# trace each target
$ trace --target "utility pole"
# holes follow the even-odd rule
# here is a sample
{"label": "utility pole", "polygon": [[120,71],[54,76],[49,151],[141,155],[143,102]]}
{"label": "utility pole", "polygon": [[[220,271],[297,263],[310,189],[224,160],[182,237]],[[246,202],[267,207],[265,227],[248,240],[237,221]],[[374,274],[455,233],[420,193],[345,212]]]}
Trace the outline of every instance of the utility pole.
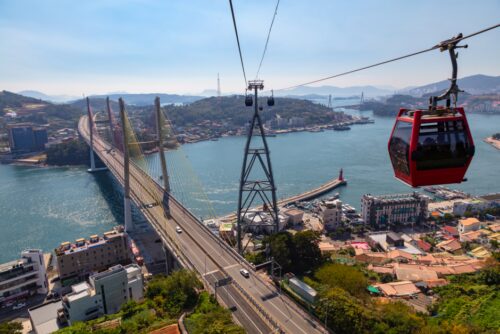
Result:
{"label": "utility pole", "polygon": [[[242,230],[243,224],[248,225],[252,225],[254,221],[244,223],[244,217],[253,206],[255,198],[261,201],[263,205],[263,211],[267,212],[271,216],[272,220],[268,225],[272,225],[272,233],[278,233],[279,221],[276,194],[276,189],[272,169],[269,150],[262,121],[258,111],[263,109],[258,105],[258,91],[264,89],[263,80],[249,81],[248,90],[254,90],[254,95],[253,102],[251,95],[246,96],[245,104],[250,107],[254,102],[254,113],[248,130],[247,141],[245,147],[243,163],[240,180],[237,216],[237,245],[239,254],[243,254],[244,250],[242,243]],[[252,170],[256,165],[261,167],[264,178],[259,180],[250,180]],[[263,147],[249,147],[254,136],[261,136]],[[270,97],[267,102],[269,106],[274,105],[274,98]],[[253,134],[255,129],[258,129],[258,133]]]}
{"label": "utility pole", "polygon": [[133,230],[131,211],[130,187],[129,156],[129,146],[126,125],[126,121],[124,101],[120,97],[119,102],[121,123],[122,123],[123,142],[124,148],[123,152],[124,158],[124,221],[125,231],[128,232]]}
{"label": "utility pole", "polygon": [[155,97],[156,120],[157,140],[158,154],[159,152],[162,175],[164,192],[162,201],[166,216],[170,216],[169,199],[170,187],[169,183],[169,179],[164,151],[163,144],[163,136],[162,129],[163,127],[161,115],[160,97]]}

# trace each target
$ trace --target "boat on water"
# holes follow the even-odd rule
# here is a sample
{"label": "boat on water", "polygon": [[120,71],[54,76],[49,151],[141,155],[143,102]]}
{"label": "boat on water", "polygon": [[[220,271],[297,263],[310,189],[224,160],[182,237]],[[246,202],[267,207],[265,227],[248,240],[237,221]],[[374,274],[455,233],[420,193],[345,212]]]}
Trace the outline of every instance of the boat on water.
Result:
{"label": "boat on water", "polygon": [[351,129],[349,126],[341,125],[336,125],[338,126],[334,126],[333,129],[335,131],[347,131]]}
{"label": "boat on water", "polygon": [[340,197],[340,193],[336,192],[338,193],[333,194],[333,195],[326,198],[326,201],[332,201],[338,199]]}
{"label": "boat on water", "polygon": [[424,187],[423,190],[430,193],[436,193],[437,189],[434,187],[432,186],[428,186],[430,187]]}

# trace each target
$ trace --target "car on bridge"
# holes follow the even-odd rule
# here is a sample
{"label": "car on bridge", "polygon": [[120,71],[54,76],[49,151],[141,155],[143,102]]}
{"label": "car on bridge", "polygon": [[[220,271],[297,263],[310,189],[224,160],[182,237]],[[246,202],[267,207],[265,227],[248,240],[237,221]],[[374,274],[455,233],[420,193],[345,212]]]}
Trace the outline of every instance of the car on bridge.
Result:
{"label": "car on bridge", "polygon": [[178,233],[182,233],[182,229],[178,226],[176,226],[176,232]]}
{"label": "car on bridge", "polygon": [[249,273],[246,269],[240,269],[240,274],[246,278],[249,278],[250,274]]}

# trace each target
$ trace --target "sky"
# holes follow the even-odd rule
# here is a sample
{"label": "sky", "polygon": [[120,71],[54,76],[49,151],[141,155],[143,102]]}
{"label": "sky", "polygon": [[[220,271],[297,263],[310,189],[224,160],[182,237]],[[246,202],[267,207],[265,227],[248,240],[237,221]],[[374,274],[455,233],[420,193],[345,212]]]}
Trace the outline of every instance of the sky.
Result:
{"label": "sky", "polygon": [[[117,92],[141,93],[150,92],[195,94],[207,89],[216,89],[218,72],[220,76],[222,92],[243,92],[244,83],[228,0],[87,0],[83,1],[43,0],[0,0],[0,89],[9,91],[36,90],[49,94],[64,94],[76,96]],[[430,47],[461,32],[465,35],[500,23],[500,0],[421,0],[417,1],[393,0],[376,1],[362,0],[281,0],[260,77],[268,89],[278,89],[309,81]],[[450,62],[447,54],[434,51],[409,59],[321,83],[340,87],[366,85],[387,86],[398,88],[421,85],[450,78]],[[276,2],[272,0],[233,0],[247,76],[249,80],[255,77]],[[459,77],[477,74],[500,75],[500,28],[465,41],[470,47],[459,51]]]}

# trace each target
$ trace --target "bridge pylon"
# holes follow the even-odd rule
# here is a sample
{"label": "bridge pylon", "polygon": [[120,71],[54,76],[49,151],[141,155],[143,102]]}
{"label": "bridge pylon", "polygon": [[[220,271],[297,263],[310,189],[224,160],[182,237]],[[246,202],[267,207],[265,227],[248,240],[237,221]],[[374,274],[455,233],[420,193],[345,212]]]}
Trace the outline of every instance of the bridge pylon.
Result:
{"label": "bridge pylon", "polygon": [[157,138],[157,145],[160,161],[161,167],[162,177],[164,192],[162,202],[166,217],[170,216],[169,198],[171,189],[170,188],[169,177],[166,162],[163,145],[163,129],[164,123],[161,111],[160,98],[156,96],[155,101],[155,106]]}
{"label": "bridge pylon", "polygon": [[125,231],[129,232],[133,230],[133,227],[131,211],[130,184],[130,173],[129,169],[130,167],[129,144],[126,125],[125,109],[124,102],[122,98],[120,98],[119,101],[121,124],[122,122],[123,144],[124,168],[124,223]]}
{"label": "bridge pylon", "polygon": [[96,168],[95,160],[94,147],[93,138],[94,132],[96,129],[94,120],[94,116],[91,110],[89,98],[90,97],[86,97],[87,108],[90,137],[90,167],[87,171],[91,173],[94,172],[102,171],[106,171],[108,169],[105,167],[100,167]]}

